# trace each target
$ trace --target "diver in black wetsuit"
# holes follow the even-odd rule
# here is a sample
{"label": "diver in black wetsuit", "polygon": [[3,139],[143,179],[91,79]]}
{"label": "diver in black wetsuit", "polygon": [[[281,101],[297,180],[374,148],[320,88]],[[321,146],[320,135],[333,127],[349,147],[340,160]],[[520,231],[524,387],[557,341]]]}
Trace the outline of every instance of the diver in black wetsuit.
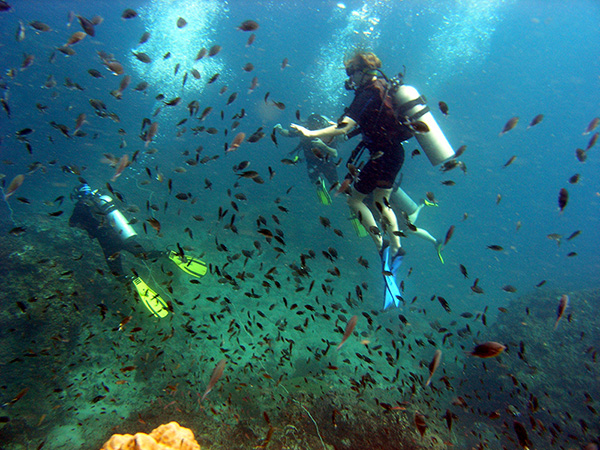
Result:
{"label": "diver in black wetsuit", "polygon": [[[318,199],[323,204],[327,205],[331,204],[331,198],[324,183],[324,178],[328,181],[329,186],[338,185],[338,179],[337,166],[333,159],[338,157],[338,153],[336,148],[338,139],[334,138],[322,140],[318,138],[312,139],[304,137],[301,133],[294,129],[285,129],[278,123],[274,128],[279,134],[285,137],[297,137],[300,141],[296,147],[289,154],[297,158],[301,151],[306,162],[308,176],[311,183],[316,186]],[[305,123],[306,127],[310,130],[317,130],[328,126],[332,124],[329,120],[318,114],[314,113],[309,115]]]}
{"label": "diver in black wetsuit", "polygon": [[96,191],[92,191],[88,184],[83,184],[75,189],[71,197],[76,203],[69,221],[69,226],[84,229],[92,239],[97,239],[103,251],[105,259],[112,273],[120,279],[125,280],[126,276],[122,266],[121,252],[126,251],[137,257],[154,260],[162,256],[167,256],[167,252],[155,250],[148,251],[134,238],[137,234],[114,204],[112,198],[106,195],[101,195]]}

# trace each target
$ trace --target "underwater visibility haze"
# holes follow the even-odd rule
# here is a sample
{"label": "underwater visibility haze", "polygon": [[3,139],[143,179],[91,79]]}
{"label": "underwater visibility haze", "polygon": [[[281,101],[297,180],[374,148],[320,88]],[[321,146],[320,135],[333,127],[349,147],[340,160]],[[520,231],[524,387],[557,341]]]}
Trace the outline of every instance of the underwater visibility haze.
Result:
{"label": "underwater visibility haze", "polygon": [[[42,1],[4,0],[0,2],[0,186],[0,449],[99,449],[115,434],[147,433],[172,420],[194,433],[187,448],[220,449],[597,449],[600,444],[600,257],[600,127],[600,3],[590,0],[281,1],[157,0]],[[404,257],[395,279],[403,296],[384,310],[385,280],[393,279],[368,234],[384,232],[386,224],[365,230],[347,206],[348,173],[356,181],[368,155],[346,164],[361,137],[339,141],[336,154],[311,147],[302,152],[297,138],[285,136],[292,123],[306,125],[310,116],[334,125],[354,99],[343,64],[356,51],[373,52],[382,60],[382,74],[416,88],[457,155],[433,166],[418,142],[432,132],[425,117],[399,117],[416,135],[404,143],[405,159],[397,182],[414,201],[417,213],[397,211]],[[316,180],[306,166],[328,164],[337,175]],[[96,209],[84,220],[76,208],[94,203]],[[414,230],[427,230],[433,240],[419,239]]]}

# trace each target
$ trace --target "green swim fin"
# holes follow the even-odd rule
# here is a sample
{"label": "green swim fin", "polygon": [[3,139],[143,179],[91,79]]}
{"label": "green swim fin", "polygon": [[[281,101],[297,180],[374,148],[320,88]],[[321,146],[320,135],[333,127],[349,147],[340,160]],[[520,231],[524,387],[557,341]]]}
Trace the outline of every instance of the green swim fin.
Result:
{"label": "green swim fin", "polygon": [[316,188],[316,190],[318,199],[320,203],[327,206],[332,204],[332,200],[330,195],[325,185],[324,181],[321,177],[317,183]]}
{"label": "green swim fin", "polygon": [[436,249],[438,257],[440,260],[442,264],[444,264],[444,260],[442,255],[441,253],[443,248],[443,244],[441,242],[436,244]]}
{"label": "green swim fin", "polygon": [[363,238],[361,237],[365,237],[369,235],[367,231],[362,224],[361,224],[356,215],[352,215],[349,219],[354,229],[357,236]]}
{"label": "green swim fin", "polygon": [[182,270],[194,277],[202,277],[207,273],[208,269],[206,263],[198,259],[193,258],[189,256],[182,256],[174,251],[169,252],[169,259],[171,260]]}
{"label": "green swim fin", "polygon": [[149,288],[145,282],[139,277],[133,279],[133,283],[136,288],[141,300],[154,316],[161,318],[167,317],[168,313],[167,304],[156,292]]}

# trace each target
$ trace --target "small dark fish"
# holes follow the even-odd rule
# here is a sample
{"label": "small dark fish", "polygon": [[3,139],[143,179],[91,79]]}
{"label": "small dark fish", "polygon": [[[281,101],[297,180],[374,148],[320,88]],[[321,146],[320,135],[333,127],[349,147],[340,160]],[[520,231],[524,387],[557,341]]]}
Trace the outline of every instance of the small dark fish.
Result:
{"label": "small dark fish", "polygon": [[520,446],[523,450],[528,450],[532,448],[532,444],[528,437],[527,432],[523,424],[515,420],[513,423],[513,427],[517,436],[518,441]]}
{"label": "small dark fish", "polygon": [[515,116],[508,120],[503,129],[500,133],[499,136],[501,136],[511,130],[517,125],[519,121],[519,117]]}
{"label": "small dark fish", "polygon": [[138,15],[136,11],[132,9],[128,8],[124,10],[121,16],[124,19],[131,19],[137,17]]}
{"label": "small dark fish", "polygon": [[26,228],[24,227],[13,227],[8,233],[13,236],[19,236],[25,233],[26,232]]}
{"label": "small dark fish", "polygon": [[178,105],[181,101],[181,97],[177,97],[173,99],[166,102],[162,102],[166,105],[164,106],[174,106]]}
{"label": "small dark fish", "polygon": [[583,135],[587,135],[588,134],[596,128],[600,122],[600,118],[599,117],[595,117],[597,118],[592,119],[590,123],[588,125],[586,129],[583,133]]}
{"label": "small dark fish", "polygon": [[50,26],[49,26],[43,22],[39,21],[33,21],[28,24],[37,31],[46,32],[52,31],[51,30]]}
{"label": "small dark fish", "polygon": [[420,134],[426,133],[430,131],[429,127],[425,122],[421,121],[416,121],[408,123],[408,127],[414,132]]}
{"label": "small dark fish", "polygon": [[560,209],[561,213],[567,205],[569,197],[568,191],[564,188],[560,188],[562,189],[559,192],[558,201],[558,205]]}
{"label": "small dark fish", "polygon": [[247,41],[246,46],[247,47],[251,46],[254,42],[256,38],[256,36],[253,32],[249,37]]}
{"label": "small dark fish", "polygon": [[250,71],[254,70],[254,65],[252,63],[248,62],[241,68],[246,72],[252,72]]}
{"label": "small dark fish", "polygon": [[147,42],[150,39],[151,35],[149,32],[144,32],[140,39],[139,44],[143,44]]}
{"label": "small dark fish", "polygon": [[569,302],[569,298],[568,295],[564,294],[565,295],[562,295],[560,300],[559,303],[557,311],[557,318],[554,325],[554,326],[555,331],[557,327],[559,323],[559,322],[563,316],[565,311],[568,306]]}
{"label": "small dark fish", "polygon": [[151,58],[145,53],[141,52],[133,52],[132,50],[133,55],[140,61],[147,64],[152,62]]}
{"label": "small dark fish", "polygon": [[238,30],[243,31],[254,31],[258,29],[259,25],[256,21],[252,20],[247,20],[243,22],[237,27]]}
{"label": "small dark fish", "polygon": [[196,69],[191,69],[190,73],[191,73],[194,78],[195,79],[197,80],[201,78],[201,76],[200,72]]}
{"label": "small dark fish", "polygon": [[413,157],[417,156],[421,155],[421,153],[419,149],[414,149],[411,153],[411,158],[415,158]]}
{"label": "small dark fish", "polygon": [[81,31],[78,31],[73,33],[67,41],[65,45],[68,46],[73,45],[79,42],[84,39],[87,35],[87,34]]}
{"label": "small dark fish", "polygon": [[489,341],[478,345],[469,353],[472,355],[481,358],[489,358],[497,356],[503,352],[507,347],[497,342]]}
{"label": "small dark fish", "polygon": [[465,278],[468,278],[468,273],[466,267],[464,265],[460,264],[459,267],[462,274]]}
{"label": "small dark fish", "polygon": [[581,230],[576,230],[578,231],[573,232],[570,236],[565,239],[568,241],[569,241],[573,239],[581,234]]}
{"label": "small dark fish", "polygon": [[202,121],[209,115],[213,108],[209,106],[204,109],[199,118],[199,121]]}
{"label": "small dark fish", "polygon": [[447,116],[449,114],[449,110],[448,106],[445,102],[441,101],[438,104],[440,110],[443,114]]}
{"label": "small dark fish", "polygon": [[94,37],[95,35],[95,27],[93,23],[91,21],[84,17],[78,15],[77,17],[81,27],[87,35]]}
{"label": "small dark fish", "polygon": [[227,362],[226,359],[222,359],[217,364],[213,371],[206,390],[200,400],[201,403],[211,391],[216,383],[222,376]]}
{"label": "small dark fish", "polygon": [[219,78],[220,74],[219,73],[215,73],[208,81],[207,84],[211,84],[213,83]]}
{"label": "small dark fish", "polygon": [[569,178],[568,182],[571,184],[576,184],[578,183],[580,179],[580,175],[579,174],[575,174]]}
{"label": "small dark fish", "polygon": [[338,350],[341,348],[348,338],[352,333],[356,325],[358,320],[358,316],[355,315],[351,317],[351,318],[348,322],[342,339],[340,343],[336,348]]}
{"label": "small dark fish", "polygon": [[13,8],[4,0],[0,0],[0,12],[4,12],[9,11]]}
{"label": "small dark fish", "polygon": [[457,150],[454,156],[454,158],[458,158],[459,157],[466,151],[467,147],[467,145],[461,145]]}
{"label": "small dark fish", "polygon": [[506,285],[502,287],[502,289],[503,291],[511,293],[515,293],[517,290],[514,286],[510,285]]}
{"label": "small dark fish", "polygon": [[33,64],[35,57],[33,54],[29,55],[25,54],[24,57],[23,61],[21,65],[20,70],[23,71],[27,68]]}
{"label": "small dark fish", "polygon": [[18,137],[22,137],[31,134],[33,131],[33,129],[29,128],[24,128],[24,129],[17,131],[16,134]]}
{"label": "small dark fish", "polygon": [[446,299],[440,296],[437,296],[437,298],[442,307],[448,312],[451,312],[451,309]]}
{"label": "small dark fish", "polygon": [[221,51],[222,47],[219,45],[215,45],[211,47],[208,52],[208,56],[211,57],[215,56]]}
{"label": "small dark fish", "polygon": [[543,121],[544,116],[543,114],[539,114],[535,116],[530,123],[527,128],[528,129],[538,124]]}
{"label": "small dark fish", "polygon": [[160,222],[157,219],[153,218],[149,218],[151,219],[147,219],[147,221],[157,232],[158,233],[160,232],[161,226]]}
{"label": "small dark fish", "polygon": [[281,70],[283,70],[287,67],[289,66],[289,61],[287,57],[283,59],[281,65]]}
{"label": "small dark fish", "polygon": [[577,149],[576,150],[576,156],[579,162],[585,162],[587,158],[587,154],[585,150],[579,148]]}
{"label": "small dark fish", "polygon": [[444,246],[448,243],[454,233],[455,227],[453,224],[448,230],[444,241]]}
{"label": "small dark fish", "polygon": [[181,29],[187,25],[187,21],[184,18],[180,17],[179,17],[176,23],[177,27]]}
{"label": "small dark fish", "polygon": [[280,102],[272,100],[272,104],[278,108],[280,110],[285,110],[285,104],[282,102]]}
{"label": "small dark fish", "polygon": [[502,251],[504,250],[502,246],[498,245],[488,245],[487,248],[488,248],[495,251]]}
{"label": "small dark fish", "polygon": [[596,143],[599,137],[600,133],[596,132],[590,139],[587,146],[585,150],[587,151],[593,147]]}
{"label": "small dark fish", "polygon": [[233,92],[229,97],[226,103],[226,105],[230,105],[232,103],[237,99],[238,94],[237,92]]}
{"label": "small dark fish", "polygon": [[482,288],[478,286],[479,278],[476,278],[473,285],[470,287],[473,292],[479,294],[483,294],[484,292]]}
{"label": "small dark fish", "polygon": [[197,61],[203,58],[207,53],[207,49],[203,47],[198,51],[198,52],[195,59]]}
{"label": "small dark fish", "polygon": [[425,417],[422,413],[418,412],[415,412],[414,421],[416,427],[422,439],[427,429],[427,426],[425,421]]}
{"label": "small dark fish", "polygon": [[441,361],[442,351],[438,349],[437,349],[434,354],[432,360],[429,365],[429,376],[425,384],[426,387],[430,384],[431,380]]}
{"label": "small dark fish", "polygon": [[104,77],[98,70],[94,69],[89,69],[88,72],[92,77],[97,78],[104,78]]}
{"label": "small dark fish", "polygon": [[454,186],[456,183],[452,180],[444,180],[440,182],[442,183],[440,184],[447,186]]}
{"label": "small dark fish", "polygon": [[503,168],[505,168],[512,164],[515,160],[516,159],[516,155],[513,155],[503,166]]}

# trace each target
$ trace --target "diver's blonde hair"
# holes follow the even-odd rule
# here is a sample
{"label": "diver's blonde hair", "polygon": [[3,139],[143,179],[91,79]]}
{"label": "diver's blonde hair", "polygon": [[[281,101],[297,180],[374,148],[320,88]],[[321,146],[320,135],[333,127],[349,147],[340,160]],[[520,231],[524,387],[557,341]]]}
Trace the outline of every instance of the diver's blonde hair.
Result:
{"label": "diver's blonde hair", "polygon": [[359,70],[364,71],[375,70],[381,68],[382,64],[380,59],[373,53],[360,50],[356,50],[352,56],[344,61],[344,65],[346,69]]}

